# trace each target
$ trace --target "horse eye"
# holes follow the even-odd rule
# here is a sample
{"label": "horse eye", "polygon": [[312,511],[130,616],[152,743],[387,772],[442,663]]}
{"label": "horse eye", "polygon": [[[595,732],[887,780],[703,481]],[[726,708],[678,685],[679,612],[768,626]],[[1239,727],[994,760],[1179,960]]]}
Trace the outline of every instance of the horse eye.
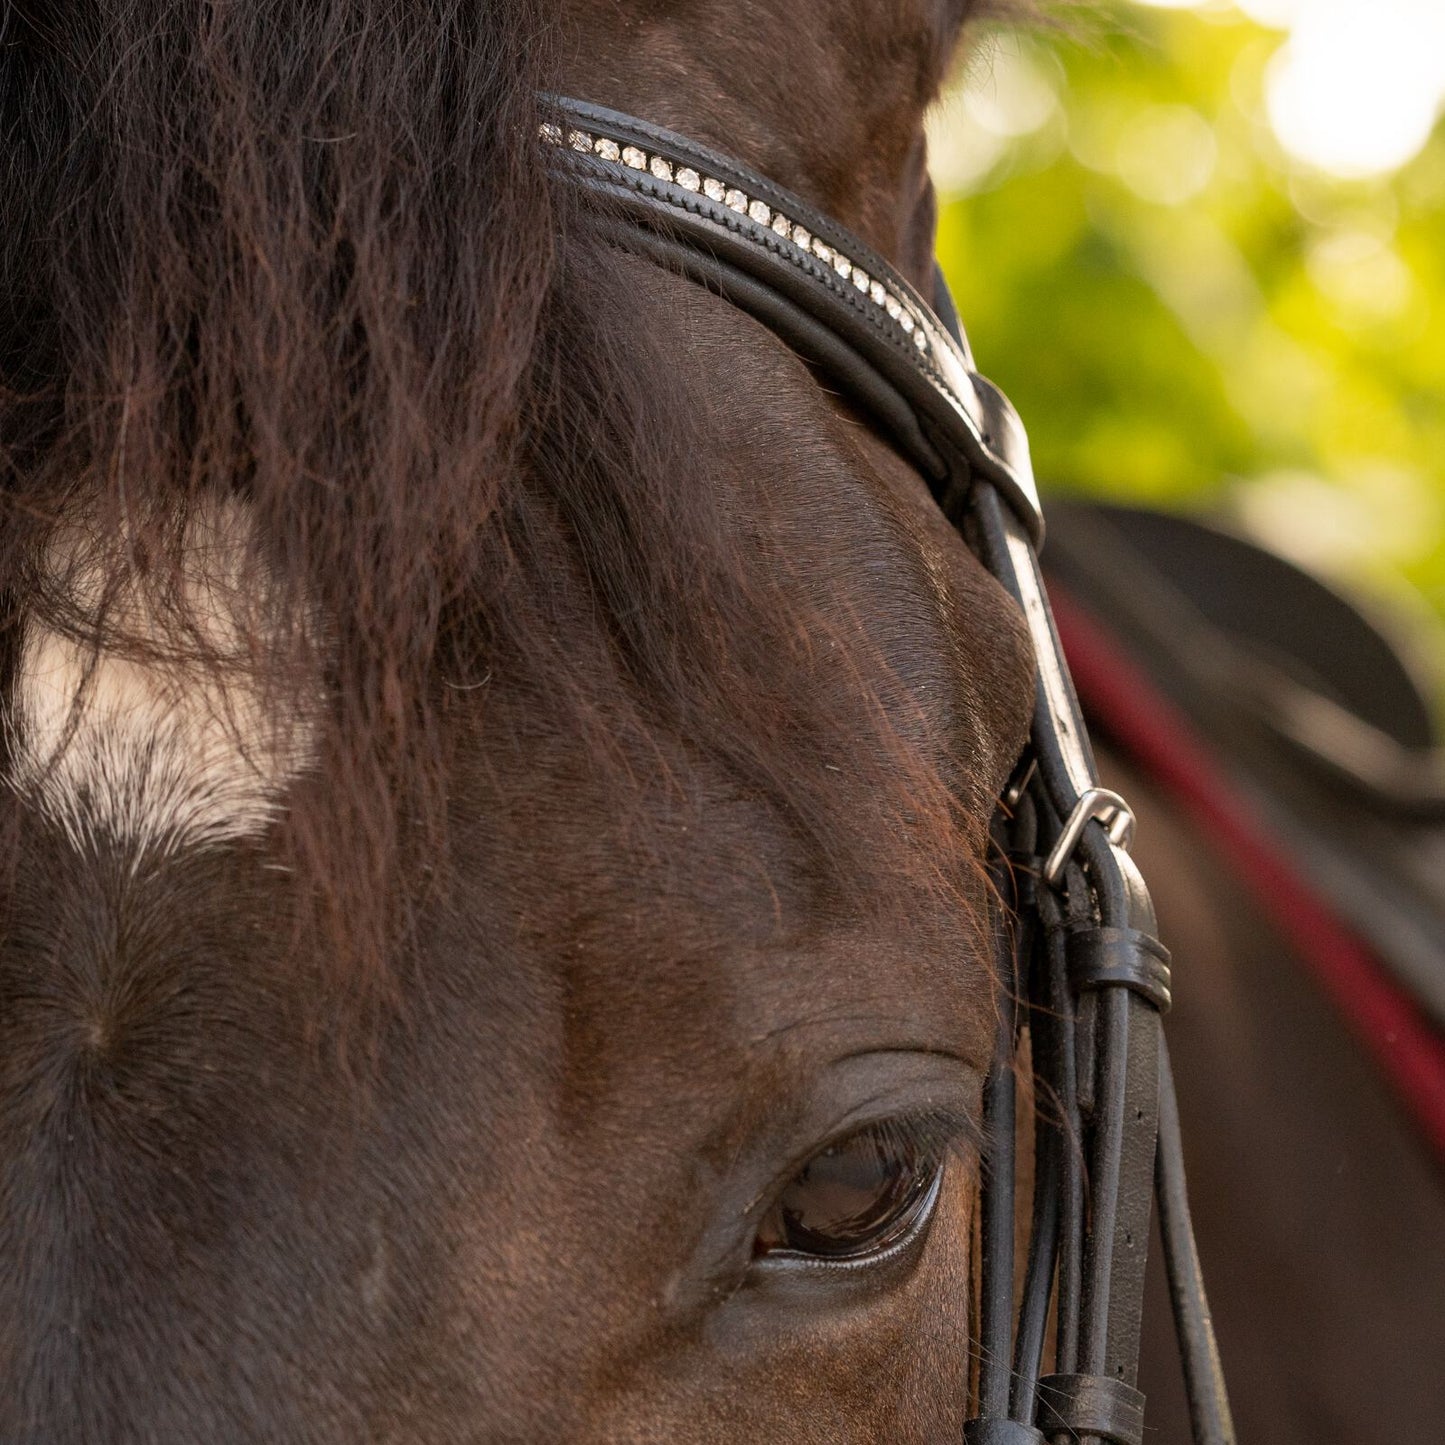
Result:
{"label": "horse eye", "polygon": [[834,1260],[853,1259],[878,1253],[907,1236],[931,1211],[942,1166],[940,1154],[925,1148],[908,1130],[890,1121],[861,1129],[820,1151],[798,1172],[779,1195],[759,1229],[754,1248],[755,1257],[782,1252]]}

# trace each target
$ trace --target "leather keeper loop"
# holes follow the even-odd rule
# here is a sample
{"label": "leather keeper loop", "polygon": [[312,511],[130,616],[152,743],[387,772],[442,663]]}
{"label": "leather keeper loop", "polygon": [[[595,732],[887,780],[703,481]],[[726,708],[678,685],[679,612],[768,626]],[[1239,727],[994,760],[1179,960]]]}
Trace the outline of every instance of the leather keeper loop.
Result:
{"label": "leather keeper loop", "polygon": [[1066,941],[1066,958],[1070,980],[1076,990],[1083,991],[1115,986],[1126,987],[1148,1000],[1162,1014],[1168,1011],[1172,1001],[1169,951],[1149,934],[1136,930],[1113,928],[1086,928],[1070,931]]}
{"label": "leather keeper loop", "polygon": [[1013,1420],[993,1420],[975,1419],[965,1423],[963,1436],[965,1445],[1047,1445],[1046,1438],[1042,1432],[1035,1427]]}
{"label": "leather keeper loop", "polygon": [[1145,1397],[1139,1390],[1114,1377],[1095,1375],[1050,1375],[1039,1382],[1039,1419],[1045,1435],[1066,1434],[1069,1438],[1096,1437],[1113,1445],[1142,1445]]}

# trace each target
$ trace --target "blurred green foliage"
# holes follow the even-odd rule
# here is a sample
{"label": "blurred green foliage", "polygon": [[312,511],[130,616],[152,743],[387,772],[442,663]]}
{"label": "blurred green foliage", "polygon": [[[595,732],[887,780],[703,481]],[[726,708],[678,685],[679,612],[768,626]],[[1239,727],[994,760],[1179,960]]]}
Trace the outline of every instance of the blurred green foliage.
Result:
{"label": "blurred green foliage", "polygon": [[1288,159],[1264,116],[1263,75],[1282,37],[1219,5],[1206,12],[1146,9],[1117,0],[1086,33],[996,36],[941,110],[932,139],[942,206],[939,249],[982,369],[1010,394],[1028,425],[1043,486],[1227,513],[1298,558],[1391,599],[1397,612],[1445,620],[1445,126],[1404,170],[1370,182],[1334,180]]}

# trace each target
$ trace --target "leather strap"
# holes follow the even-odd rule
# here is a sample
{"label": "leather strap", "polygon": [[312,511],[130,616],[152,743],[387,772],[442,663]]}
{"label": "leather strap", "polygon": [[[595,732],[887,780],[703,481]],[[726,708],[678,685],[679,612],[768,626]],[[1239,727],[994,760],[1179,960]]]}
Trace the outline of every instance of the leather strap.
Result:
{"label": "leather strap", "polygon": [[975,1419],[966,1423],[964,1429],[964,1445],[1047,1445],[1046,1437],[1039,1429],[1024,1423],[1008,1419]]}
{"label": "leather strap", "polygon": [[578,183],[610,203],[610,212],[627,225],[609,229],[609,237],[687,274],[761,320],[803,355],[839,379],[853,399],[868,409],[923,472],[940,501],[950,487],[985,477],[1002,491],[1032,539],[1042,537],[1042,521],[1025,430],[1003,393],[972,370],[972,358],[905,278],[862,242],[792,193],[734,161],[638,119],[575,100],[555,98],[558,120],[543,132]]}

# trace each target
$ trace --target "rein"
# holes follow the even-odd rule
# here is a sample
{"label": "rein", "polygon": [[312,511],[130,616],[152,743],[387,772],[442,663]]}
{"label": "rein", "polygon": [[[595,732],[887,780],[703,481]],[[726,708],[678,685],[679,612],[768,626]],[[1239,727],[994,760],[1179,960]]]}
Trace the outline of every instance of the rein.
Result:
{"label": "rein", "polygon": [[[1144,1398],[1136,1386],[1151,1197],[1155,1190],[1196,1443],[1228,1445],[1234,1435],[1188,1216],[1177,1116],[1160,1021],[1170,1002],[1168,953],[1157,940],[1153,903],[1127,850],[1134,820],[1124,799],[1102,788],[1046,598],[1036,554],[1044,529],[1024,429],[1008,399],[977,372],[940,273],[932,306],[871,248],[799,198],[741,164],[638,119],[577,101],[549,96],[541,136],[569,181],[596,200],[603,237],[702,285],[759,320],[863,409],[922,474],[941,509],[1024,612],[1038,663],[1031,741],[1000,803],[993,833],[1007,862],[997,880],[1015,915],[1000,930],[1001,1018],[997,1054],[986,1085],[977,1410],[964,1429],[969,1445],[1038,1445],[1054,1439],[1143,1445]],[[1038,1119],[1031,1233],[1021,1296],[1014,1285],[1014,1060],[1028,1030],[1036,1100],[1052,1103]],[[1052,1308],[1056,1328],[1055,1373],[1042,1374]]]}

